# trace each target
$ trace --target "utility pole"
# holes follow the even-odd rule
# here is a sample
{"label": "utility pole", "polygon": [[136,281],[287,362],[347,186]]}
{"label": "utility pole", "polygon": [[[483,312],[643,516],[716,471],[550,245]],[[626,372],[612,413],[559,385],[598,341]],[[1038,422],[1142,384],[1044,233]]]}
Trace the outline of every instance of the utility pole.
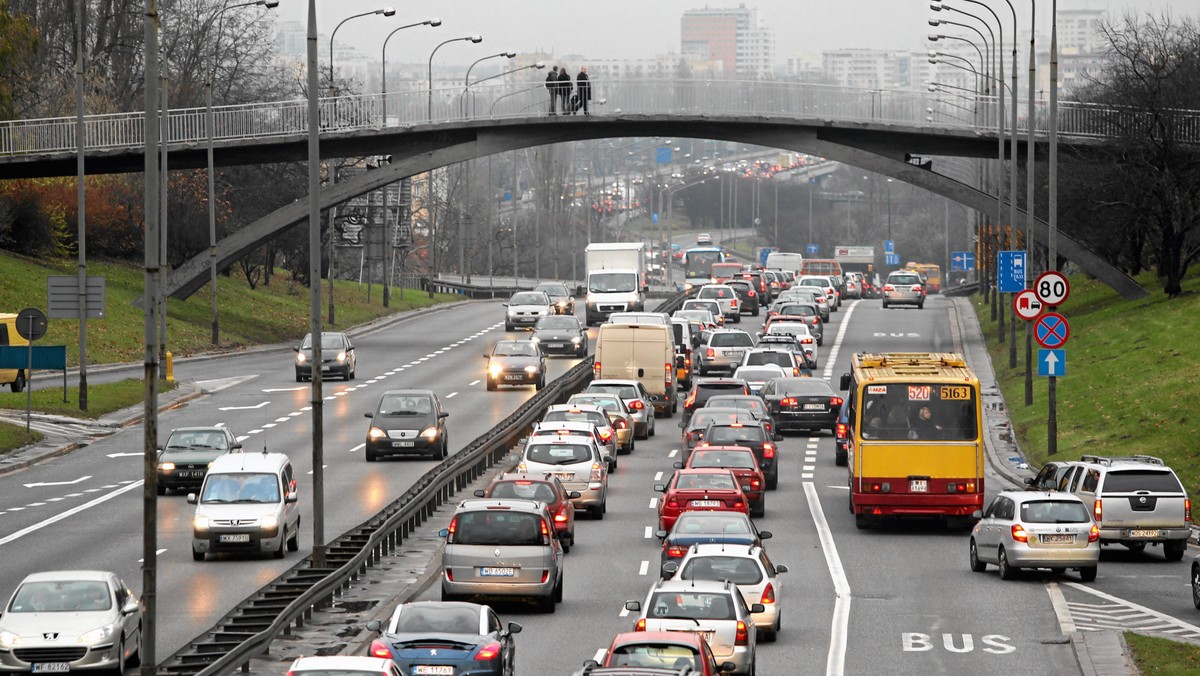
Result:
{"label": "utility pole", "polygon": [[[319,112],[317,96],[318,80],[316,0],[309,0],[306,41],[307,47],[307,100],[308,123],[307,137],[309,281],[310,289],[310,331],[312,338],[312,358],[310,402],[312,413],[313,507],[313,543],[312,558],[314,568],[324,568],[326,556],[324,530],[323,397],[322,368],[321,281],[320,196]],[[333,322],[332,289],[332,257],[334,233],[331,228],[331,252],[330,283],[331,289],[330,322]]]}
{"label": "utility pole", "polygon": [[[1056,240],[1057,236],[1057,126],[1058,58],[1056,0],[1052,0],[1052,24],[1050,54],[1049,131],[1049,151],[1048,164],[1049,173],[1047,259],[1047,270],[1057,270]],[[1048,379],[1048,388],[1047,452],[1051,457],[1057,453],[1058,429],[1056,385],[1058,377],[1052,374]]]}
{"label": "utility pole", "polygon": [[77,297],[79,329],[79,407],[81,411],[88,411],[86,342],[87,332],[87,299],[86,286],[87,272],[86,249],[86,214],[85,155],[86,134],[84,118],[84,14],[84,2],[76,2],[76,57],[75,61],[76,89],[76,143],[77,191],[78,293]]}
{"label": "utility pole", "polygon": [[[1031,0],[1030,48],[1028,58],[1027,123],[1026,192],[1026,233],[1025,244],[1027,266],[1031,258],[1031,235],[1035,226],[1035,196],[1034,192],[1035,172],[1035,145],[1034,141],[1036,121],[1035,117],[1034,100],[1036,69],[1035,38],[1036,10],[1036,0]],[[1025,322],[1026,326],[1025,347],[1026,357],[1025,361],[1024,404],[1029,407],[1033,403],[1032,322]]]}

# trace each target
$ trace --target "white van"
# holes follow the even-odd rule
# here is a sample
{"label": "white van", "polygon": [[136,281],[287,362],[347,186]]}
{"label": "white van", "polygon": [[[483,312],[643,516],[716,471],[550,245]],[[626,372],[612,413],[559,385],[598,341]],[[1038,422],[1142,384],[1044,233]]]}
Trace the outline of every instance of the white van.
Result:
{"label": "white van", "polygon": [[675,365],[675,348],[672,327],[654,324],[602,324],[599,329],[596,345],[593,373],[596,379],[636,380],[642,383],[650,395],[657,415],[669,417],[677,410],[676,390],[677,376]]}
{"label": "white van", "polygon": [[197,505],[193,520],[192,554],[195,561],[203,561],[209,552],[255,553],[270,552],[277,558],[283,558],[286,550],[295,552],[299,549],[300,516],[297,503],[298,497],[293,468],[286,454],[230,452],[216,458],[210,465],[199,494],[193,493],[187,496],[187,503]]}
{"label": "white van", "polygon": [[798,277],[803,265],[803,254],[787,252],[769,252],[764,267],[767,269],[777,269],[791,272]]}

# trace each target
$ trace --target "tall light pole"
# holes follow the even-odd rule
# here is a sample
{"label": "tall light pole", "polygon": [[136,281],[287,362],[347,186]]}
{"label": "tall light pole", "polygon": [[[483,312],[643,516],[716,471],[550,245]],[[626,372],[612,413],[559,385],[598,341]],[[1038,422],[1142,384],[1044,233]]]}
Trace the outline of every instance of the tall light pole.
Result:
{"label": "tall light pole", "polygon": [[386,68],[387,64],[386,53],[387,44],[396,33],[402,30],[409,28],[427,25],[433,27],[439,27],[442,23],[441,18],[432,18],[421,22],[404,25],[393,30],[386,36],[382,46],[381,57],[381,99],[383,122],[384,127],[388,126],[387,103],[387,83]]}
{"label": "tall light pole", "polygon": [[[320,177],[317,33],[316,12],[316,0],[309,0],[306,39],[307,65],[307,120],[308,224],[310,307],[310,329],[312,349],[312,370],[310,397],[312,416],[313,511],[313,565],[318,568],[325,566],[324,515],[323,428],[323,385],[321,367],[322,357],[321,292]],[[333,234],[331,229],[331,266],[332,262]],[[334,282],[330,274],[331,290]]]}
{"label": "tall light pole", "polygon": [[[1034,191],[1035,177],[1035,112],[1034,105],[1036,70],[1035,38],[1036,32],[1036,0],[1030,0],[1031,9],[1030,18],[1030,44],[1028,60],[1027,119],[1026,196],[1026,230],[1025,245],[1026,261],[1030,261],[1031,247],[1031,237],[1035,224],[1035,195]],[[1026,322],[1026,349],[1024,395],[1024,402],[1027,407],[1033,404],[1032,349],[1032,322]]]}
{"label": "tall light pole", "polygon": [[334,42],[337,32],[343,24],[353,19],[373,15],[382,15],[386,17],[390,17],[395,15],[396,11],[393,7],[387,7],[352,15],[339,22],[330,36],[329,63],[330,76],[329,81],[331,90],[335,89],[334,47]]}
{"label": "tall light pole", "polygon": [[[465,105],[465,101],[466,95],[471,84],[470,79],[470,74],[474,67],[483,61],[495,58],[512,58],[516,56],[516,52],[506,51],[482,57],[471,63],[466,72],[464,79],[464,86],[463,93],[460,97],[460,112],[464,117],[466,116]],[[479,81],[485,79],[491,79],[489,78],[484,78]]]}
{"label": "tall light pole", "polygon": [[[1057,37],[1057,0],[1052,0],[1052,24],[1050,53],[1049,132],[1049,174],[1047,260],[1047,270],[1057,270],[1056,240],[1057,236],[1057,127],[1058,52]],[[1048,379],[1048,404],[1049,410],[1047,431],[1048,439],[1047,449],[1048,455],[1055,455],[1057,451],[1057,406],[1056,387],[1057,377],[1051,373]]]}
{"label": "tall light pole", "polygon": [[[214,152],[214,121],[212,93],[219,53],[215,53],[211,68],[207,69],[207,78],[205,83],[206,105],[205,123],[206,135],[208,220],[210,284],[211,342],[214,346],[219,345],[218,281],[217,259],[218,255],[218,245],[216,225],[216,210]],[[227,11],[238,8],[252,6],[263,6],[269,10],[278,6],[280,0],[253,0],[255,1],[226,6],[218,10],[210,22],[217,22]],[[216,41],[218,50],[222,31],[219,23]]]}
{"label": "tall light pole", "polygon": [[440,43],[432,50],[428,60],[428,85],[429,87],[427,100],[428,102],[428,117],[427,121],[432,122],[432,93],[433,87],[432,76],[432,64],[434,56],[441,47],[447,44],[460,41],[469,41],[475,44],[482,42],[483,38],[477,35],[449,39]]}
{"label": "tall light pole", "polygon": [[87,315],[86,310],[87,302],[86,285],[87,274],[86,255],[86,214],[85,155],[86,133],[84,118],[84,74],[83,38],[84,2],[76,2],[75,67],[76,123],[75,131],[77,178],[77,283],[79,374],[79,394],[78,404],[81,411],[86,411],[88,406],[87,387],[87,360],[86,355]]}

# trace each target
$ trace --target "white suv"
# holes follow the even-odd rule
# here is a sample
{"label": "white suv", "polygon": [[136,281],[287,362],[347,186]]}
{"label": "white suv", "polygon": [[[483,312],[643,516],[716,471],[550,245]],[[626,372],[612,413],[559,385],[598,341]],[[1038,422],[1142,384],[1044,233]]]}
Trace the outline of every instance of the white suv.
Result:
{"label": "white suv", "polygon": [[734,288],[724,284],[711,284],[700,287],[695,299],[700,300],[711,300],[717,302],[724,318],[740,324],[741,318],[739,298]]}

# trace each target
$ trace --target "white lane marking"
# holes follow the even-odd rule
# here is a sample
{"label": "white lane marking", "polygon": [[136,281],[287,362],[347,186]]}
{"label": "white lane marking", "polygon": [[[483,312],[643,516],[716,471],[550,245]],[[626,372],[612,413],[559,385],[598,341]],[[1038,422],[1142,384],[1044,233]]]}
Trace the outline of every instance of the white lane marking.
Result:
{"label": "white lane marking", "polygon": [[295,417],[303,415],[303,411],[296,411],[288,414],[289,417]]}
{"label": "white lane marking", "polygon": [[1106,593],[1079,583],[1067,581],[1062,583],[1076,589],[1141,612],[1152,616],[1175,627],[1200,634],[1200,627],[1183,621],[1177,618]]}
{"label": "white lane marking", "polygon": [[649,560],[644,560],[640,562],[639,571],[639,575],[645,576],[648,572],[649,564]]}
{"label": "white lane marking", "polygon": [[604,648],[599,648],[592,659],[599,664],[603,664],[603,660],[607,651],[608,650]]}
{"label": "white lane marking", "polygon": [[286,422],[289,420],[289,416],[284,416],[274,420],[275,423],[279,423]]}
{"label": "white lane marking", "polygon": [[97,488],[92,488],[84,490],[84,493],[92,493],[101,491],[103,489]]}
{"label": "white lane marking", "polygon": [[53,498],[49,498],[48,497],[47,502],[56,502],[61,501],[65,498],[59,497],[55,497]]}
{"label": "white lane marking", "polygon": [[311,411],[312,407],[313,406],[304,406],[306,407],[302,407],[300,410],[305,412],[310,411]]}
{"label": "white lane marking", "polygon": [[86,475],[70,481],[48,482],[38,482],[26,484],[22,484],[27,488],[54,486],[74,485],[91,478],[91,475]]}
{"label": "white lane marking", "polygon": [[650,499],[649,504],[649,509],[654,509],[657,507],[658,499],[657,497],[654,497]]}
{"label": "white lane marking", "polygon": [[[0,545],[4,545],[14,541],[26,535],[68,518],[85,510],[100,504],[142,485],[142,481],[139,480],[82,504],[36,523],[0,539]],[[10,508],[9,511],[14,511],[19,508]],[[81,494],[73,494],[76,496]]]}
{"label": "white lane marking", "polygon": [[831,485],[826,488],[842,490],[846,490],[848,491],[850,487],[845,485]]}
{"label": "white lane marking", "polygon": [[265,401],[253,406],[236,406],[220,407],[217,409],[221,411],[242,410],[255,410],[267,405],[271,402],[269,401]]}
{"label": "white lane marking", "polygon": [[350,453],[356,452],[365,448],[365,443],[363,443],[351,448],[350,448],[348,452],[352,452]]}
{"label": "white lane marking", "polygon": [[453,392],[447,395],[446,399],[452,398],[458,394],[457,390],[456,392]]}
{"label": "white lane marking", "polygon": [[802,471],[806,472],[810,472],[815,471],[815,466],[813,465],[805,465],[802,467]]}
{"label": "white lane marking", "polygon": [[336,397],[332,396],[324,396],[323,399],[325,401],[330,401],[334,399]]}
{"label": "white lane marking", "polygon": [[12,507],[7,510],[9,512],[15,512],[24,511],[25,507]]}
{"label": "white lane marking", "polygon": [[653,535],[653,531],[651,526],[647,526],[645,527],[644,536],[646,539],[651,538]]}
{"label": "white lane marking", "polygon": [[71,498],[74,497],[79,497],[83,495],[82,493],[70,493],[63,497]]}
{"label": "white lane marking", "polygon": [[298,387],[282,388],[273,388],[263,389],[262,392],[267,393],[285,392],[298,391],[305,390],[310,388],[310,386],[296,386]]}
{"label": "white lane marking", "polygon": [[668,458],[673,458],[677,456],[679,452],[679,449],[673,449],[668,453]]}
{"label": "white lane marking", "polygon": [[239,443],[250,437],[247,436],[249,435],[240,435],[234,438]]}
{"label": "white lane marking", "polygon": [[808,441],[811,442],[817,442],[821,439],[818,437],[809,437]]}
{"label": "white lane marking", "polygon": [[[43,502],[36,502],[34,503],[30,503],[26,505],[27,509],[29,507],[36,507],[43,506],[47,503]],[[108,487],[111,488],[112,486]]]}
{"label": "white lane marking", "polygon": [[341,390],[343,391],[339,391],[334,394],[335,397],[338,397],[346,395],[348,391],[346,390]]}
{"label": "white lane marking", "polygon": [[110,489],[117,488],[119,484],[108,484],[101,487],[103,489]]}
{"label": "white lane marking", "polygon": [[654,477],[654,481],[659,481],[662,479],[663,473],[662,471],[657,471]]}
{"label": "white lane marking", "polygon": [[139,451],[140,452],[120,452],[107,454],[105,455],[111,459],[121,457],[127,457],[144,456],[144,453]]}
{"label": "white lane marking", "polygon": [[259,429],[251,429],[253,430],[248,430],[247,435],[252,435],[260,433],[263,430]]}
{"label": "white lane marking", "polygon": [[275,423],[267,423],[262,425],[263,430],[264,429],[268,429],[272,428],[276,426]]}
{"label": "white lane marking", "polygon": [[[164,548],[156,550],[155,555],[157,557],[161,555],[168,550]],[[137,562],[139,563],[143,563],[144,562],[144,558],[139,558]]]}
{"label": "white lane marking", "polygon": [[826,366],[823,373],[823,377],[826,381],[831,379],[838,354],[844,337],[849,326],[849,321],[854,310],[861,301],[855,300],[847,309],[845,314],[841,319],[840,327],[833,346],[826,358]]}
{"label": "white lane marking", "polygon": [[836,597],[831,629],[831,635],[825,673],[829,676],[841,676],[844,672],[851,599],[851,589],[837,551],[833,536],[825,517],[817,492],[811,482],[805,482],[804,487],[805,494],[834,585]]}
{"label": "white lane marking", "polygon": [[802,478],[805,479],[810,479],[814,478],[814,477],[813,473],[802,473]]}
{"label": "white lane marking", "polygon": [[628,609],[623,607],[620,613],[619,612],[619,617],[623,617],[622,618],[626,617],[631,613]]}
{"label": "white lane marking", "polygon": [[477,379],[469,383],[469,386],[473,386],[477,385],[482,381]]}

